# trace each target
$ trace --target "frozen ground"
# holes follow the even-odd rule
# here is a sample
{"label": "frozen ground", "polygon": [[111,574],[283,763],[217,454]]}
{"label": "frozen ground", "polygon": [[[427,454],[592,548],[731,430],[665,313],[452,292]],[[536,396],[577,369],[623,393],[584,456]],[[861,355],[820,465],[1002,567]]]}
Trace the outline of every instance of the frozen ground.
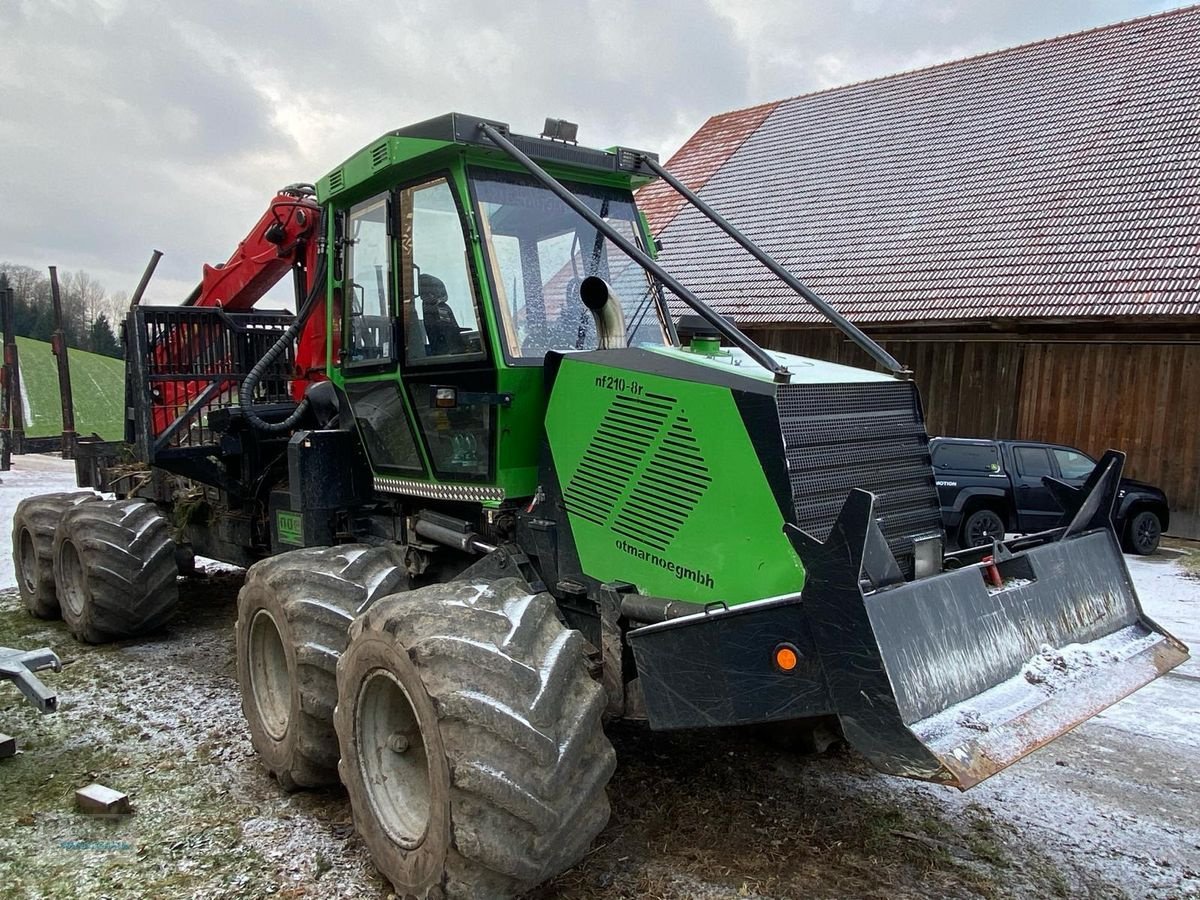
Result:
{"label": "frozen ground", "polygon": [[[999,775],[966,793],[879,775],[850,753],[804,758],[739,732],[661,735],[626,725],[611,729],[621,762],[612,786],[614,817],[589,857],[534,897],[614,898],[635,897],[998,897],[1055,896],[1200,897],[1200,665],[1195,659]],[[182,611],[169,633],[99,649],[74,644],[59,623],[34,622],[18,606],[7,551],[0,551],[0,645],[52,646],[69,665],[45,680],[61,693],[61,712],[41,717],[0,683],[0,730],[18,735],[24,753],[0,764],[0,897],[387,897],[354,835],[348,806],[338,790],[286,796],[257,766],[242,724],[233,661],[232,625],[239,575],[223,572],[182,582]],[[1126,558],[1147,613],[1191,646],[1200,648],[1200,551],[1184,557]],[[0,473],[0,529],[24,494],[73,488],[69,462],[18,456],[16,472]],[[94,779],[131,793],[136,811],[128,820],[99,824],[71,812],[71,792]]]}

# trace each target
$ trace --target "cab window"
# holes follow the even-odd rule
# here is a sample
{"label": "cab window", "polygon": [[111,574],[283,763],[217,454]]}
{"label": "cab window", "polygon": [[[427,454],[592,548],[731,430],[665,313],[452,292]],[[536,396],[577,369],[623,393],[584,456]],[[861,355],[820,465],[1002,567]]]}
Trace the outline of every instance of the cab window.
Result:
{"label": "cab window", "polygon": [[345,332],[348,365],[379,365],[394,360],[392,319],[390,314],[389,287],[391,276],[389,231],[387,222],[388,199],[386,193],[352,207],[349,214],[346,256],[346,278],[343,289],[347,323]]}
{"label": "cab window", "polygon": [[1045,448],[1024,446],[1014,448],[1014,454],[1018,470],[1022,476],[1037,477],[1053,475],[1047,450]]}
{"label": "cab window", "polygon": [[1096,466],[1094,460],[1079,451],[1055,448],[1053,452],[1063,479],[1072,480],[1082,480],[1087,478]]}
{"label": "cab window", "polygon": [[997,447],[993,445],[942,443],[935,448],[933,456],[934,466],[938,469],[986,473],[993,474],[1000,472],[1001,468]]}
{"label": "cab window", "polygon": [[483,356],[479,319],[461,217],[450,186],[445,177],[400,190],[401,221],[400,225],[405,359],[410,364],[442,363]]}

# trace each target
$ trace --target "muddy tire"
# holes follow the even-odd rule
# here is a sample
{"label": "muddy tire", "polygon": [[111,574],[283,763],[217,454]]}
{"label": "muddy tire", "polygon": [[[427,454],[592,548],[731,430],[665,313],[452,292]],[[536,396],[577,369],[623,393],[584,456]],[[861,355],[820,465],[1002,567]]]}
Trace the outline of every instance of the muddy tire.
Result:
{"label": "muddy tire", "polygon": [[340,774],[350,796],[356,827],[378,867],[401,895],[455,898],[510,897],[558,874],[581,859],[610,816],[606,787],[615,767],[615,754],[600,725],[605,693],[587,674],[583,636],[560,625],[551,596],[531,593],[521,580],[506,579],[485,586],[456,582],[422,588],[400,597],[383,599],[352,624],[350,644],[338,664],[338,703],[335,719],[341,751]]}
{"label": "muddy tire", "polygon": [[81,503],[92,502],[101,499],[93,491],[42,494],[24,499],[18,504],[13,520],[13,560],[18,587],[22,601],[30,613],[38,618],[55,619],[60,617],[60,606],[55,590],[53,563],[54,534],[66,510]]}
{"label": "muddy tire", "polygon": [[168,521],[152,502],[141,500],[115,500],[79,504],[66,511],[54,536],[53,563],[57,595],[66,627],[78,639],[94,644],[153,632],[167,623],[177,607],[175,544]]}
{"label": "muddy tire", "polygon": [[393,546],[370,547],[358,544],[290,551],[252,565],[239,595],[236,631],[236,655],[243,710],[255,748],[267,769],[287,791],[337,783],[338,744],[333,726],[333,712],[336,701],[336,664],[348,640],[348,628],[358,612],[379,597],[408,589],[401,547]]}

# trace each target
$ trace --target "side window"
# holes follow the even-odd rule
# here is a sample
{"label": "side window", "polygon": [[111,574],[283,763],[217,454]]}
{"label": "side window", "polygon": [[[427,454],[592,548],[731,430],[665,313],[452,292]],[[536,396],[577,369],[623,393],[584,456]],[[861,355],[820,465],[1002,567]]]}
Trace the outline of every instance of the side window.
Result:
{"label": "side window", "polygon": [[448,181],[441,179],[401,190],[401,245],[405,358],[408,363],[446,362],[453,358],[477,358],[483,355],[478,313],[461,218]]}
{"label": "side window", "polygon": [[1021,475],[1029,477],[1039,477],[1053,474],[1050,464],[1049,454],[1045,448],[1037,447],[1015,447],[1014,454],[1018,470]]}
{"label": "side window", "polygon": [[1062,478],[1069,480],[1079,480],[1086,479],[1092,472],[1095,467],[1095,462],[1085,454],[1072,450],[1066,450],[1056,448],[1052,451],[1056,459]]}
{"label": "side window", "polygon": [[934,452],[933,461],[935,468],[962,471],[980,472],[992,474],[1000,472],[1001,468],[997,448],[993,445],[943,443],[938,445]]}
{"label": "side window", "polygon": [[346,318],[345,339],[348,365],[377,365],[394,360],[393,329],[388,287],[391,277],[389,229],[387,219],[388,195],[381,195],[351,208],[348,222],[346,272],[343,293]]}

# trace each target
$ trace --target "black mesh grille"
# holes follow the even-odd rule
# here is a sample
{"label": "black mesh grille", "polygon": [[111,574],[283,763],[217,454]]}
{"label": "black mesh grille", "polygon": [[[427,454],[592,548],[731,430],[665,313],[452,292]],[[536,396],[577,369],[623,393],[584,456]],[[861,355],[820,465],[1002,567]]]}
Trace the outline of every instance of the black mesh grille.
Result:
{"label": "black mesh grille", "polygon": [[712,479],[687,416],[679,410],[677,398],[651,393],[635,397],[616,395],[575,472],[571,475],[563,494],[569,513],[661,552],[669,546],[706,491]]}
{"label": "black mesh grille", "polygon": [[777,397],[794,505],[799,526],[819,539],[826,539],[850,489],[861,488],[877,494],[876,514],[888,543],[906,575],[912,572],[912,536],[941,529],[940,511],[928,450],[928,442],[914,385],[907,382],[877,382],[858,384],[830,385],[781,385]]}

